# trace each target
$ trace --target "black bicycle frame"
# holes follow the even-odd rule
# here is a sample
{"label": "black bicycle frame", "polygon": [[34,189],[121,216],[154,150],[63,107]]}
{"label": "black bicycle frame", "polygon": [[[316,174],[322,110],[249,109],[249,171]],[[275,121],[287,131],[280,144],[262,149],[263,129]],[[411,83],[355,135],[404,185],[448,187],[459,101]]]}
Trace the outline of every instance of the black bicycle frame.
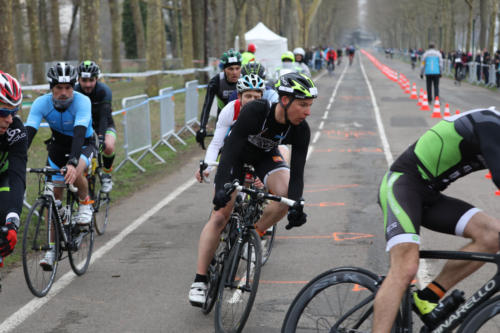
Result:
{"label": "black bicycle frame", "polygon": [[440,259],[463,260],[476,261],[494,263],[497,265],[497,271],[495,275],[468,299],[453,313],[447,317],[445,321],[431,331],[436,333],[441,332],[445,332],[453,329],[460,325],[466,317],[500,290],[500,255],[496,254],[491,254],[471,252],[443,251],[420,251],[420,258],[427,259]]}

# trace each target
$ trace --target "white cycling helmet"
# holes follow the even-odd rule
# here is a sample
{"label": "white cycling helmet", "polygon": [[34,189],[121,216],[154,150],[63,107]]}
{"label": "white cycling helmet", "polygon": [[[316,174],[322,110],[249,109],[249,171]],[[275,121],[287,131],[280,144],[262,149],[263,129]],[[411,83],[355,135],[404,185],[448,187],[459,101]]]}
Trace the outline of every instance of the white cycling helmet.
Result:
{"label": "white cycling helmet", "polygon": [[302,55],[300,56],[305,57],[305,52],[303,48],[299,47],[298,47],[294,49],[293,52],[294,55]]}

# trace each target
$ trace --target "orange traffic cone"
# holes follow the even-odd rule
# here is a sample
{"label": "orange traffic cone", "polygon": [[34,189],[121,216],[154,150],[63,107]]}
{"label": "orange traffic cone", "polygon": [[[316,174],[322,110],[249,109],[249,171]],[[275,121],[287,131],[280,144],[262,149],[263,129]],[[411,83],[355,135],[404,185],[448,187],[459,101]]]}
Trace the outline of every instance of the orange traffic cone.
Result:
{"label": "orange traffic cone", "polygon": [[500,190],[497,190],[495,193],[495,195],[500,196]]}
{"label": "orange traffic cone", "polygon": [[437,96],[436,95],[435,102],[433,111],[432,116],[432,118],[442,118],[441,113],[440,105],[439,101],[439,97]]}
{"label": "orange traffic cone", "polygon": [[422,105],[420,110],[425,111],[430,111],[430,108],[428,102],[427,96],[425,92],[424,91],[424,95]]}
{"label": "orange traffic cone", "polygon": [[492,178],[491,172],[488,172],[485,176],[485,178],[490,179]]}
{"label": "orange traffic cone", "polygon": [[460,114],[460,112],[458,108],[455,112],[455,114]]}
{"label": "orange traffic cone", "polygon": [[405,86],[405,92],[406,94],[410,94],[411,90],[410,92],[410,85],[409,81],[406,81]]}
{"label": "orange traffic cone", "polygon": [[445,106],[444,115],[442,116],[446,117],[451,116],[449,108],[449,103],[446,103]]}
{"label": "orange traffic cone", "polygon": [[410,99],[418,99],[418,98],[416,90],[416,83],[413,83],[412,89],[411,92]]}
{"label": "orange traffic cone", "polygon": [[422,106],[424,97],[424,91],[422,87],[420,90],[420,92],[419,97],[417,105],[420,106]]}

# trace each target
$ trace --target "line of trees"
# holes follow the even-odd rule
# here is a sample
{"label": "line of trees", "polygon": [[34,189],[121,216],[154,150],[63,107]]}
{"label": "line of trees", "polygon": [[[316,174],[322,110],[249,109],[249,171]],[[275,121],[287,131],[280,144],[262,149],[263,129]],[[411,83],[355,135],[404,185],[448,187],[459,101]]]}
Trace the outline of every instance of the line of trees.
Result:
{"label": "line of trees", "polygon": [[45,82],[44,62],[51,61],[91,59],[99,63],[104,59],[111,59],[111,72],[121,72],[121,58],[135,58],[146,59],[146,69],[161,69],[166,55],[182,59],[185,68],[205,64],[208,57],[218,57],[227,49],[234,46],[234,37],[239,34],[240,48],[245,48],[244,33],[261,21],[278,34],[287,37],[289,47],[340,46],[345,32],[356,29],[358,25],[358,1],[346,0],[262,0],[256,1],[234,0],[42,0],[3,0],[0,16],[0,69],[12,73],[16,73],[16,63],[32,63],[34,84]]}
{"label": "line of trees", "polygon": [[367,23],[370,29],[376,32],[385,47],[402,48],[426,48],[429,42],[435,42],[437,47],[447,52],[459,49],[463,51],[472,52],[486,48],[492,55],[495,45],[500,49],[500,34],[496,28],[496,23],[499,18],[499,12],[500,0],[422,0],[418,1],[408,0],[393,1],[389,0],[369,0],[367,4]]}

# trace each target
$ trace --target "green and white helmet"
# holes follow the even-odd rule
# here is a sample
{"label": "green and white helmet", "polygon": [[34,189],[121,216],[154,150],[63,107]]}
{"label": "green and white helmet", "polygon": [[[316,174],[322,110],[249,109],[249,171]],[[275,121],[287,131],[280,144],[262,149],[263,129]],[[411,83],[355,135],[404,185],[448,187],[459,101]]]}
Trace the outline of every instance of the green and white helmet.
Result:
{"label": "green and white helmet", "polygon": [[220,60],[220,62],[224,68],[228,67],[232,65],[240,65],[241,67],[242,58],[241,53],[233,49],[229,49],[228,51],[224,52]]}
{"label": "green and white helmet", "polygon": [[303,99],[318,98],[318,91],[314,83],[308,76],[294,72],[290,72],[281,76],[275,86],[279,96],[291,96],[298,99]]}

